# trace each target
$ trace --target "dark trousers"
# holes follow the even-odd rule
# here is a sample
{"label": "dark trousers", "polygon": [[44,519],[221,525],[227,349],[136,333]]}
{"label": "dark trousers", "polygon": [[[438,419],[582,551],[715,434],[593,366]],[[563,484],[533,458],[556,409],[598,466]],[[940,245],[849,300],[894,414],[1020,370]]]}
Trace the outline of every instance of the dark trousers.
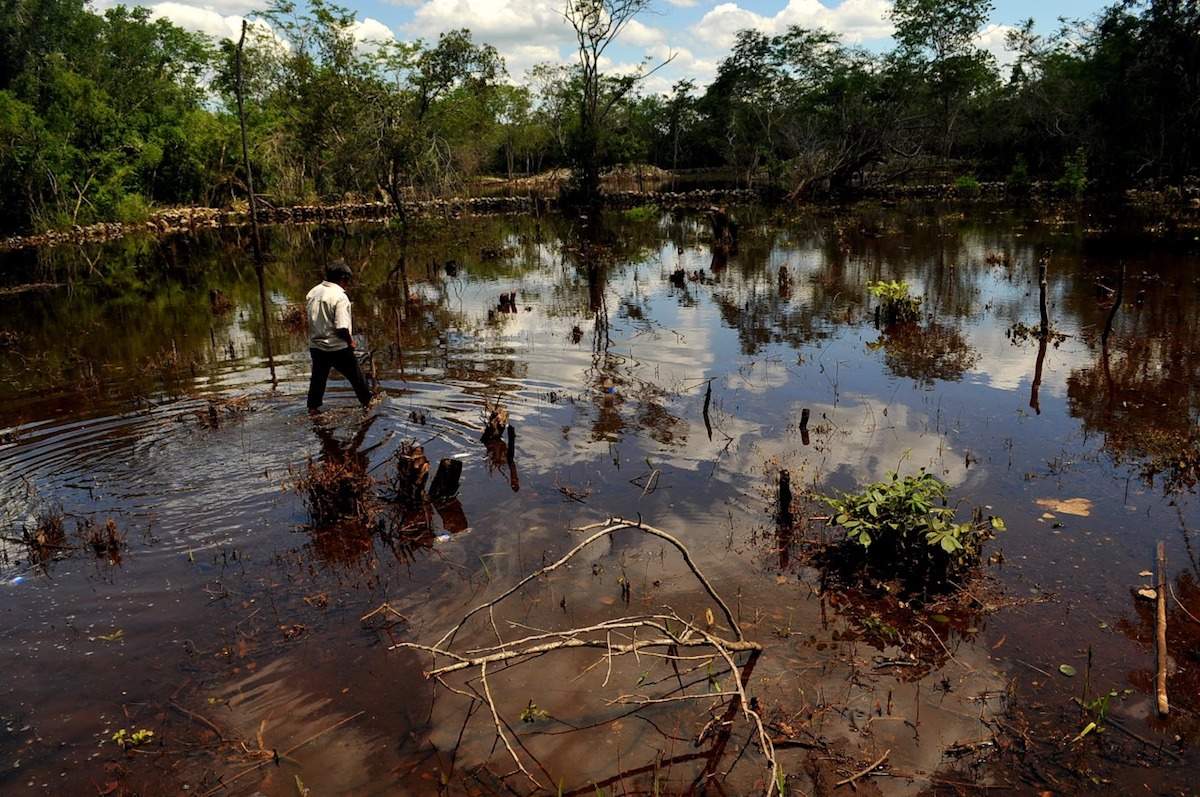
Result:
{"label": "dark trousers", "polygon": [[316,409],[322,405],[330,369],[336,370],[350,382],[360,403],[365,407],[371,399],[371,391],[353,350],[347,347],[336,351],[327,351],[311,347],[312,371],[307,400],[308,409]]}

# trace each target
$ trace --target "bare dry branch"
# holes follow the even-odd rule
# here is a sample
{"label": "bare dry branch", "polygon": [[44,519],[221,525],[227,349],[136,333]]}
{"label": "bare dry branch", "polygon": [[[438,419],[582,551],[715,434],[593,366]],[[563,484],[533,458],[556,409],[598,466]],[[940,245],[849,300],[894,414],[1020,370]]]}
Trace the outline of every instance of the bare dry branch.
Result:
{"label": "bare dry branch", "polygon": [[[597,661],[584,669],[586,673],[606,662],[605,685],[609,683],[614,658],[625,655],[669,661],[677,676],[683,661],[696,670],[722,660],[734,685],[721,689],[712,674],[687,684],[680,680],[679,687],[662,694],[661,682],[651,681],[643,688],[656,690],[650,694],[622,695],[606,704],[622,703],[644,706],[706,701],[725,703],[713,766],[720,755],[738,713],[751,726],[756,745],[766,760],[771,774],[767,795],[776,795],[781,775],[772,742],[756,709],[744,691],[751,668],[763,649],[760,644],[745,639],[731,611],[693,561],[689,550],[674,536],[641,522],[612,518],[607,521],[585,526],[579,531],[594,532],[554,562],[535,571],[495,597],[472,608],[432,645],[410,642],[397,643],[390,649],[405,648],[433,654],[433,663],[424,673],[457,694],[486,702],[496,733],[518,771],[538,788],[542,787],[526,765],[526,759],[541,767],[502,717],[489,684],[489,665],[500,663],[516,665],[553,652],[575,649],[603,650]],[[507,640],[496,623],[495,608],[530,582],[557,570],[593,543],[623,529],[637,530],[671,543],[724,616],[736,639],[718,637],[711,609],[706,609],[702,620],[694,623],[668,608],[663,613],[629,616],[562,630],[544,630],[510,621],[507,628],[523,635]],[[453,640],[472,617],[486,611],[485,625],[496,641],[463,650],[453,650]],[[477,669],[479,691],[473,685],[474,697],[446,682],[446,675]],[[734,656],[749,652],[749,661],[739,666]],[[686,655],[687,650],[702,650],[704,655]],[[639,636],[639,632],[651,632],[648,637]]]}

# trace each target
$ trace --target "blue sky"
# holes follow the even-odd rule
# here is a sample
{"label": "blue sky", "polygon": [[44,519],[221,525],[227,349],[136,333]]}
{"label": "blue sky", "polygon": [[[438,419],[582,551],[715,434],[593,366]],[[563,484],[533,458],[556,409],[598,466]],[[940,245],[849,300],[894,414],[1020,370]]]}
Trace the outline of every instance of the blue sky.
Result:
{"label": "blue sky", "polygon": [[[653,0],[650,10],[636,18],[610,52],[613,60],[603,65],[608,72],[627,70],[647,56],[656,64],[673,55],[672,62],[652,76],[645,88],[665,93],[679,79],[693,78],[700,87],[712,80],[719,62],[729,54],[735,32],[752,27],[768,33],[782,32],[790,25],[831,30],[847,41],[878,51],[890,49],[889,0]],[[575,57],[573,36],[562,16],[563,0],[343,0],[338,4],[355,11],[363,38],[419,39],[432,44],[442,32],[464,27],[471,30],[474,42],[492,44],[505,59],[511,80],[521,83],[528,69],[538,63],[571,63]],[[983,45],[1003,60],[1004,31],[1030,17],[1044,33],[1057,28],[1058,17],[1086,21],[1119,0],[1057,0],[1053,3],[1030,0],[995,0],[989,24],[982,37]],[[242,19],[265,7],[263,0],[151,0],[141,3],[185,28],[202,31],[218,37],[236,37]],[[110,0],[93,0],[97,11],[115,3]]]}

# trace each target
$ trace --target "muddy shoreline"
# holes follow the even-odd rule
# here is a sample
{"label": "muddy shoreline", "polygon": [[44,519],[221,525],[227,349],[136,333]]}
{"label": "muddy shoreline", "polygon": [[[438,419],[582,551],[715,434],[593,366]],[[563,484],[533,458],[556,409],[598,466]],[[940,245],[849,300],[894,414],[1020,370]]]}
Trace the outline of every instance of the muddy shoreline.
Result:
{"label": "muddy shoreline", "polygon": [[[500,182],[497,187],[510,193],[504,196],[474,196],[406,202],[399,206],[389,202],[357,202],[261,208],[258,221],[265,225],[367,222],[387,222],[400,219],[441,217],[450,219],[482,215],[561,212],[564,208],[557,198],[556,181]],[[236,229],[250,225],[249,208],[181,207],[158,210],[143,222],[107,222],[0,239],[0,253],[35,247],[52,247],[107,242],[139,233],[164,236],[210,229]],[[773,204],[776,198],[765,185],[758,188],[703,189],[683,191],[647,190],[610,190],[604,194],[605,209],[624,209],[644,205],[656,205],[663,208],[705,208],[715,205]],[[1015,200],[1023,197],[1034,202],[1058,201],[1051,184],[1037,183],[1018,191],[1002,182],[979,183],[977,192],[966,193],[954,184],[899,185],[888,184],[862,189],[856,199],[893,201],[910,200]],[[1126,191],[1118,198],[1125,203],[1146,206],[1162,206],[1195,210],[1200,209],[1200,183],[1183,186]],[[662,176],[656,176],[643,180],[627,175],[620,180],[621,186],[663,181]]]}

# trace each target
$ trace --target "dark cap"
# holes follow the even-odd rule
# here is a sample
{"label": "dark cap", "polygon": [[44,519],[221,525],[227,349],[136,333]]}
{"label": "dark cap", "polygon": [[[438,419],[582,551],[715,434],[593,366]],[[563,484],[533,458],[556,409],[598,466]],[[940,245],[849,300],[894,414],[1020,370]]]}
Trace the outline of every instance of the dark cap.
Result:
{"label": "dark cap", "polygon": [[337,260],[326,267],[325,271],[326,279],[330,281],[334,281],[338,279],[348,279],[352,277],[353,273],[350,267],[342,260]]}

